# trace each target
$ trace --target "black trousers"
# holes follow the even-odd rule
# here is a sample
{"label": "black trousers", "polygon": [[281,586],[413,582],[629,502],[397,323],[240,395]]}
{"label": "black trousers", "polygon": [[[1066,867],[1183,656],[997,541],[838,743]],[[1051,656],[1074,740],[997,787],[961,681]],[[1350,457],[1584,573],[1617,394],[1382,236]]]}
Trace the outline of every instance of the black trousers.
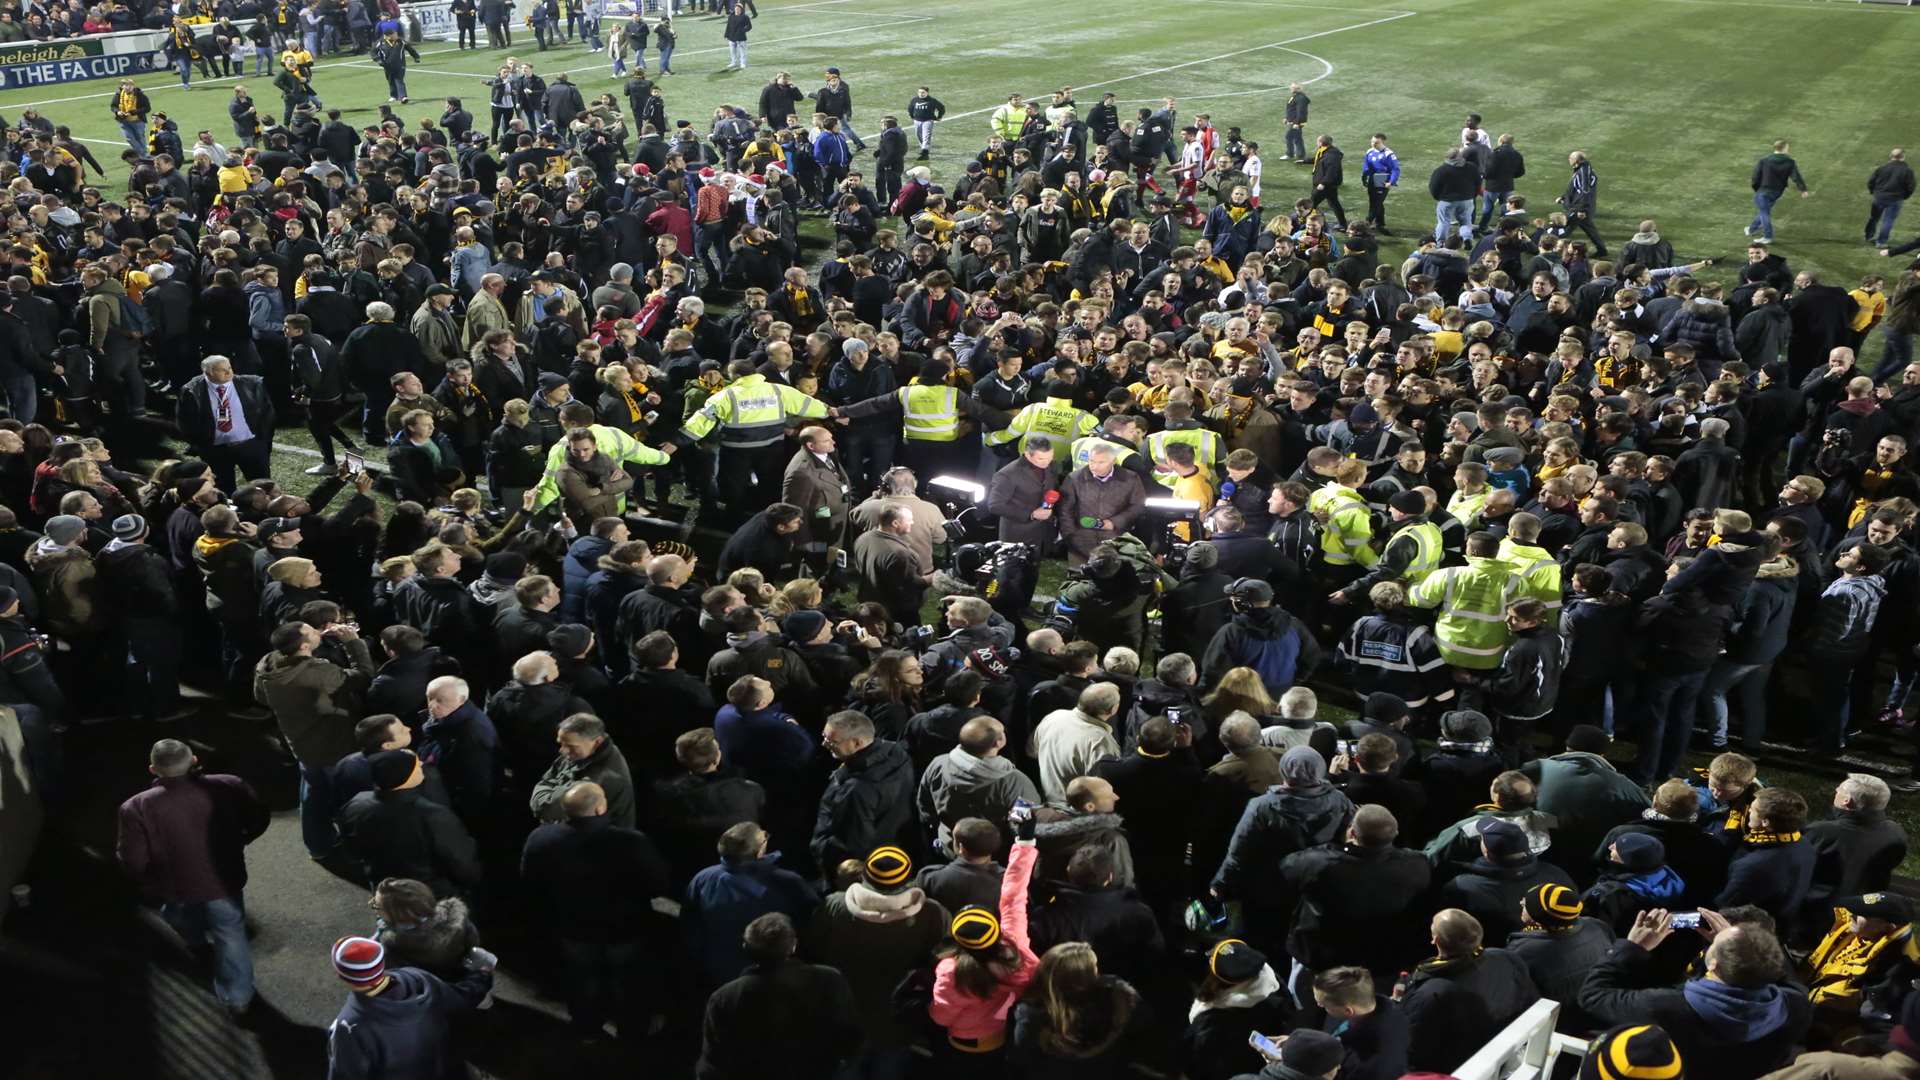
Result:
{"label": "black trousers", "polygon": [[1569,211],[1567,215],[1569,227],[1579,227],[1591,241],[1593,246],[1591,254],[1595,257],[1604,257],[1607,253],[1606,245],[1594,226],[1589,211]]}
{"label": "black trousers", "polygon": [[1337,223],[1343,230],[1346,226],[1347,222],[1343,207],[1339,199],[1337,187],[1316,189],[1311,204],[1316,209],[1324,202],[1330,206],[1336,218]]}
{"label": "black trousers", "polygon": [[1366,221],[1383,230],[1386,226],[1384,211],[1389,190],[1385,187],[1378,187],[1369,185],[1367,189],[1368,201],[1368,211]]}
{"label": "black trousers", "polygon": [[214,472],[216,486],[223,492],[231,493],[236,488],[235,477],[236,468],[248,479],[265,479],[271,475],[270,464],[271,444],[268,439],[257,437],[240,443],[197,448],[201,458],[207,462]]}
{"label": "black trousers", "polygon": [[347,407],[341,399],[335,399],[328,401],[312,401],[308,403],[308,430],[314,439],[327,466],[332,467],[336,462],[333,442],[336,438],[349,449],[354,449],[354,442],[339,426],[339,421],[346,415]]}
{"label": "black trousers", "polygon": [[764,447],[752,448],[720,447],[717,482],[720,496],[725,505],[729,522],[743,523],[753,514],[778,500],[788,454],[784,441],[777,441]]}
{"label": "black trousers", "polygon": [[477,48],[476,22],[466,21],[459,24],[458,29],[458,47],[462,49],[470,47]]}

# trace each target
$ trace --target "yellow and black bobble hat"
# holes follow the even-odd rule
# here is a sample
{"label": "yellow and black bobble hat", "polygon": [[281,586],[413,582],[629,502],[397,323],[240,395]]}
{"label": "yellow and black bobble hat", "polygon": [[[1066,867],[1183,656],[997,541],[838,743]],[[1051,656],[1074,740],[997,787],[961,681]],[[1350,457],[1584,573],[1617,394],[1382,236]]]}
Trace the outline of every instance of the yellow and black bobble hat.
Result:
{"label": "yellow and black bobble hat", "polygon": [[864,863],[868,880],[875,885],[890,888],[904,883],[910,876],[912,869],[911,859],[901,848],[893,846],[883,846],[871,852]]}
{"label": "yellow and black bobble hat", "polygon": [[1650,1025],[1616,1027],[1594,1040],[1582,1061],[1579,1071],[1579,1080],[1681,1080],[1684,1074],[1681,1056],[1668,1034],[1661,1027]]}
{"label": "yellow and black bobble hat", "polygon": [[1265,956],[1242,940],[1229,938],[1219,941],[1208,954],[1208,968],[1210,973],[1222,982],[1233,984],[1245,982],[1258,976],[1267,963]]}
{"label": "yellow and black bobble hat", "polygon": [[954,918],[949,930],[956,943],[969,950],[984,950],[992,947],[999,942],[1001,935],[1000,921],[996,913],[990,909],[975,906],[962,909]]}
{"label": "yellow and black bobble hat", "polygon": [[1523,899],[1523,905],[1527,914],[1536,924],[1546,929],[1563,929],[1571,926],[1583,914],[1583,905],[1577,893],[1570,887],[1561,884],[1547,883],[1528,890]]}

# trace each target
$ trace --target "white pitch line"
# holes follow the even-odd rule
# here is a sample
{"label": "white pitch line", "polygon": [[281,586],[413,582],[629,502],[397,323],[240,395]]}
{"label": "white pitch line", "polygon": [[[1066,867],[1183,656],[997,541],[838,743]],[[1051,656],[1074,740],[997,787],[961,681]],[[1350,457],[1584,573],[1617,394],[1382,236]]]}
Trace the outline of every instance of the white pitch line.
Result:
{"label": "white pitch line", "polygon": [[[1073,84],[1076,91],[1123,82],[1179,70],[1266,50],[1275,49],[1340,33],[1372,27],[1414,16],[1418,12],[1404,11],[1390,16],[1221,54],[1209,57],[1095,82]],[[992,112],[1000,105],[945,115],[944,122]]]}
{"label": "white pitch line", "polygon": [[[1274,93],[1287,88],[1289,84],[1250,90],[1177,96],[1180,100],[1200,101]],[[1302,86],[1312,85],[1332,75],[1336,69],[1333,63],[1318,55],[1291,48],[1282,48],[1278,50],[1306,57],[1321,64],[1324,70],[1318,75],[1299,81]],[[1139,104],[1157,102],[1158,98],[1117,100],[1115,104]]]}

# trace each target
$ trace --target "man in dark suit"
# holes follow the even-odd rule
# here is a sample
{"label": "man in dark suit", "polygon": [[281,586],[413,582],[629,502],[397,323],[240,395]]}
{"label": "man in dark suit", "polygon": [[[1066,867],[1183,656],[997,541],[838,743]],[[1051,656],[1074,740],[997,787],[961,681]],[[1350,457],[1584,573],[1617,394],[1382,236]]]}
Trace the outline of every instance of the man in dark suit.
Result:
{"label": "man in dark suit", "polygon": [[235,375],[230,359],[214,354],[201,361],[202,374],[188,382],[179,393],[176,418],[179,429],[195,454],[211,466],[220,490],[234,491],[236,465],[249,480],[270,477],[270,456],[276,419],[272,402],[260,375]]}
{"label": "man in dark suit", "polygon": [[1827,358],[1832,349],[1849,343],[1849,323],[1858,307],[1849,294],[1839,286],[1822,283],[1814,273],[1803,271],[1796,278],[1794,291],[1787,303],[1792,323],[1792,332],[1788,347],[1790,378],[1797,383]]}

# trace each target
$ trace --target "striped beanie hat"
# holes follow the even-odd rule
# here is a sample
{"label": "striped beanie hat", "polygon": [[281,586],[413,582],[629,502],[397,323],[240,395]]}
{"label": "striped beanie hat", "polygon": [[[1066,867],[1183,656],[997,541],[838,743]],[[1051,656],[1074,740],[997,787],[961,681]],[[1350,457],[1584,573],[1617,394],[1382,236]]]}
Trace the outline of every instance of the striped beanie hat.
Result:
{"label": "striped beanie hat", "polygon": [[339,939],[332,948],[332,961],[336,972],[343,981],[355,988],[367,988],[376,985],[385,977],[384,960],[384,948],[378,941],[364,937],[353,936]]}
{"label": "striped beanie hat", "polygon": [[894,887],[906,882],[912,871],[911,859],[901,848],[894,846],[883,846],[871,852],[865,862],[866,875],[872,884],[883,887]]}
{"label": "striped beanie hat", "polygon": [[990,948],[999,942],[1001,935],[1000,922],[996,913],[986,908],[974,906],[962,909],[954,918],[949,931],[958,945],[970,950],[982,950]]}
{"label": "striped beanie hat", "polygon": [[1547,883],[1530,889],[1523,898],[1523,906],[1526,913],[1540,927],[1550,930],[1570,928],[1583,912],[1583,904],[1575,890],[1563,884]]}
{"label": "striped beanie hat", "polygon": [[1661,1027],[1650,1025],[1618,1026],[1595,1039],[1583,1059],[1578,1074],[1579,1080],[1679,1080],[1684,1073],[1682,1058],[1673,1041]]}

